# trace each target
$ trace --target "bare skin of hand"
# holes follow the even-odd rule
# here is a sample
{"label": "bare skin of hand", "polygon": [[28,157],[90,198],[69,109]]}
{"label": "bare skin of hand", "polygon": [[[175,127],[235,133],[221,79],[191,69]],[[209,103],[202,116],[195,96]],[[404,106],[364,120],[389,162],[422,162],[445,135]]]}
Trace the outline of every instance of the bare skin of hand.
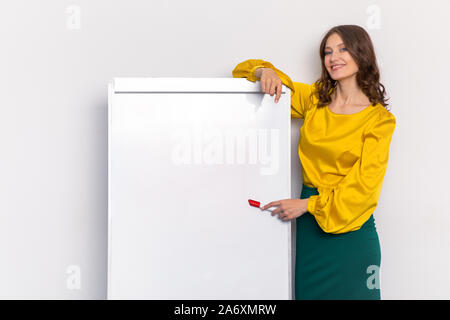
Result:
{"label": "bare skin of hand", "polygon": [[275,102],[276,104],[279,100],[281,95],[282,89],[282,82],[280,78],[275,71],[270,68],[259,68],[255,71],[255,75],[260,78],[261,87],[261,91],[272,96],[276,93]]}
{"label": "bare skin of hand", "polygon": [[301,216],[302,215],[307,212],[307,206],[308,199],[285,199],[271,202],[261,207],[262,211],[272,207],[278,206],[279,207],[271,212],[272,216],[278,213],[278,217],[283,221],[288,221]]}

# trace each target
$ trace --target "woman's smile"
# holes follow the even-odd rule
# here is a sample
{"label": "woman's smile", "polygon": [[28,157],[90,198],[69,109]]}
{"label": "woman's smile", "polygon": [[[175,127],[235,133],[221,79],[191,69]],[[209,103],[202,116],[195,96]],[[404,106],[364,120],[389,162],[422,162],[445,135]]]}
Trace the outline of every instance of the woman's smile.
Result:
{"label": "woman's smile", "polygon": [[333,65],[331,68],[332,71],[335,71],[340,69],[346,65],[343,64],[339,64],[337,65]]}

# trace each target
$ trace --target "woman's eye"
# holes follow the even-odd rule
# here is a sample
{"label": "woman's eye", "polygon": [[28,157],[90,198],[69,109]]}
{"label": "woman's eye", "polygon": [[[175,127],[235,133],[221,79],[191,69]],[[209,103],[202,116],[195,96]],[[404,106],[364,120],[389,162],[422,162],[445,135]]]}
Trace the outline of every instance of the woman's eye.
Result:
{"label": "woman's eye", "polygon": [[[324,55],[330,54],[328,53],[332,53],[329,51],[324,53],[326,54]],[[347,48],[341,48],[341,50],[347,50]]]}

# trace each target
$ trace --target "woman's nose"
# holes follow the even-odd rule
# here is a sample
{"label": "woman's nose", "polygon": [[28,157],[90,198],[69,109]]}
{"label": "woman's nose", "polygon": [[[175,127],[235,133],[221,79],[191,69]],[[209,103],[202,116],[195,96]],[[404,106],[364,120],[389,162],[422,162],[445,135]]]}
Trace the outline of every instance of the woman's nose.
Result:
{"label": "woman's nose", "polygon": [[332,54],[334,55],[330,57],[330,65],[337,63],[340,63],[338,62],[342,60],[340,60],[338,55]]}

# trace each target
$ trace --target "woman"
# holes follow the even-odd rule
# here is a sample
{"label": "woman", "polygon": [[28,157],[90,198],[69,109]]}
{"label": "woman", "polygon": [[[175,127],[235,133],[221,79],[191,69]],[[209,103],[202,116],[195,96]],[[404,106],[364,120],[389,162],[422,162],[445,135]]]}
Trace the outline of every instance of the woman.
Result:
{"label": "woman", "polygon": [[379,82],[379,72],[371,39],[364,29],[355,25],[342,25],[334,27],[327,32],[320,45],[322,72],[320,79],[311,85],[293,81],[269,62],[255,59],[247,60],[237,65],[233,72],[233,77],[244,77],[254,82],[260,79],[262,91],[272,96],[276,93],[275,103],[280,99],[282,83],[291,89],[291,117],[304,119],[299,144],[299,155],[303,170],[303,185],[300,199],[285,199],[268,203],[262,208],[277,207],[271,215],[278,214],[283,221],[296,220],[297,227],[296,246],[295,291],[296,299],[381,299],[379,283],[379,269],[381,261],[380,245],[373,214],[377,205],[388,161],[390,142],[395,128],[396,118],[387,108],[384,86]]}

